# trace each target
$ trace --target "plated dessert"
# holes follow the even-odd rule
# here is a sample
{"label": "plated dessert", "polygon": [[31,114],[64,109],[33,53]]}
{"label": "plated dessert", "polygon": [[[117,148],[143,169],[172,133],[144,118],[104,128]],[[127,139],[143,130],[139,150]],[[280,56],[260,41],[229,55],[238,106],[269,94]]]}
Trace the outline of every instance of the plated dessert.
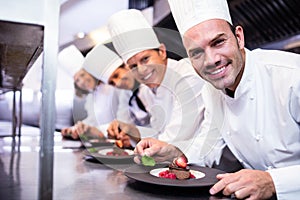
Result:
{"label": "plated dessert", "polygon": [[106,154],[106,155],[111,156],[127,156],[129,155],[128,152],[123,149],[120,148],[116,146],[113,146],[112,149],[112,151],[108,151]]}
{"label": "plated dessert", "polygon": [[[178,178],[176,177],[175,173],[172,172],[173,175],[168,175],[172,177],[162,177],[163,172],[167,172],[170,173],[170,170],[174,170],[172,164],[162,163],[156,163],[155,166],[136,165],[132,165],[132,166],[126,169],[125,174],[128,177],[134,180],[142,182],[147,183],[158,185],[180,187],[196,188],[203,187],[211,186],[218,182],[218,179],[216,178],[217,174],[221,174],[226,172],[217,169],[206,167],[199,166],[191,164],[187,164],[179,165],[180,169],[175,168],[175,172],[179,171]],[[183,173],[186,179],[179,179]],[[187,178],[186,171],[192,176]],[[173,164],[174,162],[178,167],[178,160],[176,164],[174,159]]]}
{"label": "plated dessert", "polygon": [[173,160],[173,162],[169,165],[167,170],[162,171],[157,175],[162,178],[177,179],[181,180],[186,179],[192,179],[196,177],[191,173],[190,168],[187,164],[187,162],[186,158],[182,156]]}

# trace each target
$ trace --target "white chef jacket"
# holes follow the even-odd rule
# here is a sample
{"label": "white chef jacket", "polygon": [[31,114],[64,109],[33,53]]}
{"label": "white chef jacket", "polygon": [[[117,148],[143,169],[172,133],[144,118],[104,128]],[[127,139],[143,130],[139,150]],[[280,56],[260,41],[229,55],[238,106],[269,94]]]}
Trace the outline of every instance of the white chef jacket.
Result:
{"label": "white chef jacket", "polygon": [[150,122],[151,128],[154,129],[153,136],[163,141],[173,144],[179,141],[191,140],[195,135],[203,119],[204,109],[203,102],[201,94],[201,90],[205,82],[197,75],[188,59],[183,59],[179,61],[168,59],[167,66],[163,81],[158,88],[154,91],[140,87],[140,95],[143,100],[146,110],[151,114]]}
{"label": "white chef jacket", "polygon": [[[146,127],[150,127],[149,120],[149,113],[142,110],[137,104],[136,100],[134,99],[131,101],[132,103],[131,107],[129,104],[130,99],[134,93],[130,90],[125,90],[121,89],[119,95],[119,102],[117,114],[117,119],[123,122],[125,122],[131,124],[141,125]],[[141,98],[140,91],[137,95],[143,104],[144,104],[145,100],[142,96]],[[151,90],[146,86],[142,85],[138,85],[146,88],[143,89],[147,90]],[[133,117],[131,113],[135,114],[135,118]]]}
{"label": "white chef jacket", "polygon": [[197,132],[196,137],[192,138],[188,141],[175,142],[175,146],[181,147],[189,162],[201,166],[206,166],[211,167],[215,164],[219,165],[223,150],[226,145],[223,139],[221,132],[221,127],[223,123],[224,117],[222,110],[222,100],[220,92],[213,87],[210,83],[206,82],[203,87],[202,92],[203,101],[205,106],[204,110],[204,117]]}
{"label": "white chef jacket", "polygon": [[223,139],[232,152],[242,164],[246,168],[262,170],[268,171],[271,175],[274,182],[278,199],[294,199],[300,196],[300,90],[300,55],[273,50],[265,50],[259,49],[251,51],[246,49],[246,63],[243,76],[235,92],[234,99],[219,91],[219,95],[214,95],[211,100],[216,105],[220,101],[224,117],[224,122],[221,127]]}
{"label": "white chef jacket", "polygon": [[130,90],[120,89],[119,97],[119,101],[117,113],[117,119],[123,122],[131,124],[134,124],[133,120],[130,116],[129,110],[129,106],[128,103],[130,98],[132,94],[132,91]]}
{"label": "white chef jacket", "polygon": [[86,98],[85,109],[87,112],[87,116],[88,117],[83,120],[82,121],[87,124],[92,126],[96,126],[109,123],[116,118],[116,115],[119,101],[118,100],[118,93],[117,89],[112,86],[105,84],[100,84],[92,93],[88,94]]}

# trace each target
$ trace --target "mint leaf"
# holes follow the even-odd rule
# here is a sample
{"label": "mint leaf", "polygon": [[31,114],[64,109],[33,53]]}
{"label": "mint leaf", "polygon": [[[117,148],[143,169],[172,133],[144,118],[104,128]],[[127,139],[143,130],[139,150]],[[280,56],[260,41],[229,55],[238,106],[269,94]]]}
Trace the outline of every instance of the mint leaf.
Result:
{"label": "mint leaf", "polygon": [[89,139],[87,135],[83,134],[79,135],[79,136],[82,141],[88,141]]}
{"label": "mint leaf", "polygon": [[97,151],[97,149],[95,148],[90,148],[87,150],[91,153],[96,153]]}
{"label": "mint leaf", "polygon": [[143,165],[146,166],[155,166],[156,163],[154,159],[151,157],[145,155],[143,156],[142,156],[141,160]]}

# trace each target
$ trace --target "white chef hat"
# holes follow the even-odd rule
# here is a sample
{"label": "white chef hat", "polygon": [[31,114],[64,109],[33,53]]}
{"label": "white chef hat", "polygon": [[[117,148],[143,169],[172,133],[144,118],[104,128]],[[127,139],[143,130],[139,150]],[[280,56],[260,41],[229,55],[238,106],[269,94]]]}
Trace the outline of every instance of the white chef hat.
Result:
{"label": "white chef hat", "polygon": [[232,24],[232,23],[227,2],[226,0],[190,0],[186,1],[182,0],[168,0],[172,14],[177,26],[180,33],[184,35],[187,30],[200,23],[207,20],[214,19],[223,19]]}
{"label": "white chef hat", "polygon": [[130,58],[141,51],[158,48],[161,45],[152,27],[140,11],[135,9],[130,9],[128,10],[123,10],[116,13],[111,16],[108,21],[108,28],[111,35],[113,44],[115,49],[125,62]]}
{"label": "white chef hat", "polygon": [[73,45],[70,45],[62,50],[58,55],[58,59],[59,65],[67,71],[72,77],[82,66],[82,64],[84,60],[84,56],[82,54],[78,49],[78,48]]}
{"label": "white chef hat", "polygon": [[122,60],[115,52],[104,45],[102,44],[98,44],[87,54],[82,66],[82,68],[99,80],[107,84],[108,80],[111,75],[117,68],[123,64]]}

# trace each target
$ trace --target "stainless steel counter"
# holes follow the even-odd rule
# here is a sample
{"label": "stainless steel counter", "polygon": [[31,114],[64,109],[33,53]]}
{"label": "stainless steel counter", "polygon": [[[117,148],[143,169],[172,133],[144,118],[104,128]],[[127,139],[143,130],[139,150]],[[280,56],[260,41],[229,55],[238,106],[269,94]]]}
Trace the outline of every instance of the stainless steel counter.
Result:
{"label": "stainless steel counter", "polygon": [[[53,199],[60,200],[73,200],[106,199],[112,200],[117,199],[127,200],[128,199],[134,199],[138,200],[145,199],[201,199],[227,199],[223,197],[211,197],[208,193],[208,188],[200,189],[177,188],[143,183],[130,179],[124,175],[123,170],[129,166],[123,165],[114,165],[114,169],[99,163],[86,161],[84,158],[83,148],[78,148],[81,144],[78,142],[66,141],[61,138],[60,133],[55,133],[54,139],[55,143],[54,150],[53,195]],[[0,199],[33,200],[38,198],[39,141],[40,129],[23,125],[21,138],[16,137],[15,141],[10,137],[6,137],[0,138]],[[0,132],[3,131],[0,125]]]}

